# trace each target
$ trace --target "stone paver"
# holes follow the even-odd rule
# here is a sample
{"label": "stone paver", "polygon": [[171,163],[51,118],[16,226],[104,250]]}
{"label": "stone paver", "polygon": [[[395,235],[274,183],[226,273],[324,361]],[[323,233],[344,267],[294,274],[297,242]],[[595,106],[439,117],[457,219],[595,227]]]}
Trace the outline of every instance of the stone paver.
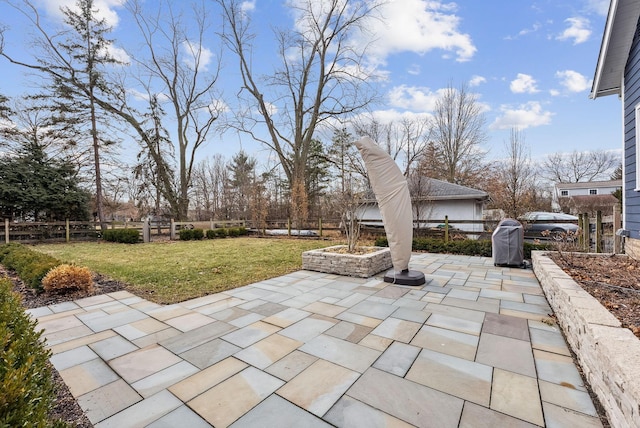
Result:
{"label": "stone paver", "polygon": [[86,415],[93,424],[97,423],[129,407],[143,398],[139,395],[124,380],[120,379],[116,381],[82,395],[76,397],[79,404],[84,410]]}
{"label": "stone paver", "polygon": [[51,360],[95,427],[287,427],[480,427],[601,427],[600,421],[558,326],[549,324],[551,310],[532,271],[493,266],[491,258],[429,254],[413,254],[411,268],[424,271],[429,283],[419,287],[405,287],[384,283],[380,276],[363,280],[303,270],[240,288],[167,306],[152,303],[125,291],[27,310],[38,321],[53,355]]}
{"label": "stone paver", "polygon": [[356,372],[337,365],[325,360],[319,359],[284,386],[277,391],[277,394],[304,409],[318,416],[323,416],[344,393],[358,378],[359,374]]}

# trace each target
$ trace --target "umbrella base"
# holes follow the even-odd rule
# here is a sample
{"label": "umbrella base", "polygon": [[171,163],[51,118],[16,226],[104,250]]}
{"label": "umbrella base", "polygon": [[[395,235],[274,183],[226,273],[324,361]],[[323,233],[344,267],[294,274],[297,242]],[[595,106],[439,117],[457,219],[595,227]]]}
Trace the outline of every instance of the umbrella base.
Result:
{"label": "umbrella base", "polygon": [[426,283],[425,275],[419,271],[409,270],[405,270],[398,272],[391,270],[385,274],[384,278],[384,282],[391,283],[398,285],[402,285],[417,286],[422,285]]}

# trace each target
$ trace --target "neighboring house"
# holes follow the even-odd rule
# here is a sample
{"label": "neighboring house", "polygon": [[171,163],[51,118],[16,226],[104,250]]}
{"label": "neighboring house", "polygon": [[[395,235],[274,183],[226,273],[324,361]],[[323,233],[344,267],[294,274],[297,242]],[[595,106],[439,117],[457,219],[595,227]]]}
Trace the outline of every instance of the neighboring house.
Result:
{"label": "neighboring house", "polygon": [[609,95],[618,95],[622,101],[623,113],[622,122],[624,127],[622,144],[623,152],[623,234],[628,237],[625,241],[625,251],[635,258],[640,258],[640,29],[638,23],[640,15],[640,0],[611,0],[590,96],[594,99]]}
{"label": "neighboring house", "polygon": [[[483,232],[482,222],[484,205],[489,197],[487,192],[430,178],[423,177],[408,182],[412,199],[413,216],[415,224],[419,224],[422,228],[439,226],[446,216],[451,220],[478,220],[478,224],[452,224],[451,226],[468,232]],[[358,211],[357,216],[363,220],[362,224],[370,226],[382,226],[382,219],[376,200],[372,199],[367,201]],[[440,220],[440,222],[432,223],[426,220]]]}
{"label": "neighboring house", "polygon": [[613,206],[620,201],[611,193],[622,189],[622,180],[611,180],[607,181],[600,181],[569,183],[556,183],[552,206],[553,205],[554,210],[565,212],[576,215],[587,212],[601,211],[606,215],[611,214]]}

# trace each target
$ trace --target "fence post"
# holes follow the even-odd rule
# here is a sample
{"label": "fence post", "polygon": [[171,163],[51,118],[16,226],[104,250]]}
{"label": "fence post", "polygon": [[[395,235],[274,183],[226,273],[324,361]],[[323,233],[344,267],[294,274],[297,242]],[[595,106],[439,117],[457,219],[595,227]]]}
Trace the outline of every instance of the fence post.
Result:
{"label": "fence post", "polygon": [[616,203],[613,208],[613,226],[614,246],[613,250],[614,254],[622,253],[622,237],[617,234],[617,230],[622,227],[621,222],[621,207],[619,203]]}
{"label": "fence post", "polygon": [[601,253],[603,250],[602,240],[603,236],[602,223],[602,213],[599,209],[596,213],[596,242],[595,249],[596,253]]}
{"label": "fence post", "polygon": [[[584,230],[583,215],[581,212],[579,215],[578,213],[578,226],[581,232]],[[584,233],[579,233],[578,236],[578,247],[582,249],[584,248]]]}
{"label": "fence post", "polygon": [[449,241],[449,228],[448,215],[445,215],[445,226],[444,230],[445,234],[444,237],[445,243]]}
{"label": "fence post", "polygon": [[5,243],[8,244],[10,240],[9,233],[9,219],[7,218],[5,218]]}
{"label": "fence post", "polygon": [[150,222],[148,217],[144,219],[143,226],[143,242],[145,243],[149,243],[150,241]]}
{"label": "fence post", "polygon": [[176,237],[175,230],[175,222],[173,218],[171,219],[170,220],[170,240],[175,240],[175,235]]}
{"label": "fence post", "polygon": [[69,243],[70,241],[70,223],[69,219],[66,219],[66,225],[65,223],[66,233],[66,242]]}
{"label": "fence post", "polygon": [[319,235],[321,238],[323,234],[322,227],[322,219],[320,216],[318,221],[319,229]]}
{"label": "fence post", "polygon": [[584,251],[589,252],[590,250],[590,222],[588,213],[584,213],[583,216],[583,225],[584,225],[583,229]]}
{"label": "fence post", "polygon": [[289,217],[287,220],[287,224],[288,236],[291,237],[291,220]]}

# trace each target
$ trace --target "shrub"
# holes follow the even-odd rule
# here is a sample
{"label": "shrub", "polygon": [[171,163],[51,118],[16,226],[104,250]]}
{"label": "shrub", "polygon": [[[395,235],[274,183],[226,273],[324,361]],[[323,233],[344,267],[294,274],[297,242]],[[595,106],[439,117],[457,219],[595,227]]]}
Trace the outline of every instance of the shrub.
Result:
{"label": "shrub", "polygon": [[66,264],[62,264],[50,270],[42,280],[42,283],[44,290],[49,292],[56,291],[60,291],[64,292],[70,290],[88,290],[92,288],[93,284],[93,278],[89,268]]}
{"label": "shrub", "polygon": [[41,282],[43,277],[53,268],[62,263],[53,257],[30,249],[24,245],[18,244],[5,244],[0,251],[0,262],[7,268],[15,271],[25,284],[32,288],[40,289],[42,285]]}
{"label": "shrub", "polygon": [[228,229],[228,235],[231,237],[236,237],[246,235],[248,232],[246,228],[244,227],[240,227],[236,228],[232,228]]}
{"label": "shrub", "polygon": [[180,241],[181,240],[192,240],[193,238],[193,229],[181,229],[179,232]]}
{"label": "shrub", "polygon": [[225,238],[228,234],[228,233],[227,229],[222,228],[219,228],[215,229],[207,230],[206,235],[208,239]]}
{"label": "shrub", "polygon": [[138,243],[140,234],[137,229],[130,229],[108,229],[103,232],[103,238],[105,241],[121,243],[130,243],[128,244]]}
{"label": "shrub", "polygon": [[3,277],[0,281],[0,345],[0,404],[0,427],[40,427],[53,426],[48,420],[48,411],[55,397],[50,368],[48,362],[50,355],[41,342],[41,331],[35,332],[36,321],[31,319],[23,310],[19,296],[11,291],[12,283]]}
{"label": "shrub", "polygon": [[205,234],[203,229],[200,229],[197,228],[193,229],[181,229],[179,232],[179,236],[180,240],[201,240],[204,238]]}
{"label": "shrub", "polygon": [[[413,239],[412,245],[412,250],[417,251],[424,251],[434,253],[460,254],[464,255],[490,257],[492,256],[492,244],[490,240],[464,240],[444,242],[445,240],[429,238],[419,238]],[[553,245],[547,244],[536,244],[524,242],[524,259],[531,259],[531,251],[536,250],[551,250]],[[388,242],[386,237],[378,237],[375,242],[375,246],[388,246]]]}

